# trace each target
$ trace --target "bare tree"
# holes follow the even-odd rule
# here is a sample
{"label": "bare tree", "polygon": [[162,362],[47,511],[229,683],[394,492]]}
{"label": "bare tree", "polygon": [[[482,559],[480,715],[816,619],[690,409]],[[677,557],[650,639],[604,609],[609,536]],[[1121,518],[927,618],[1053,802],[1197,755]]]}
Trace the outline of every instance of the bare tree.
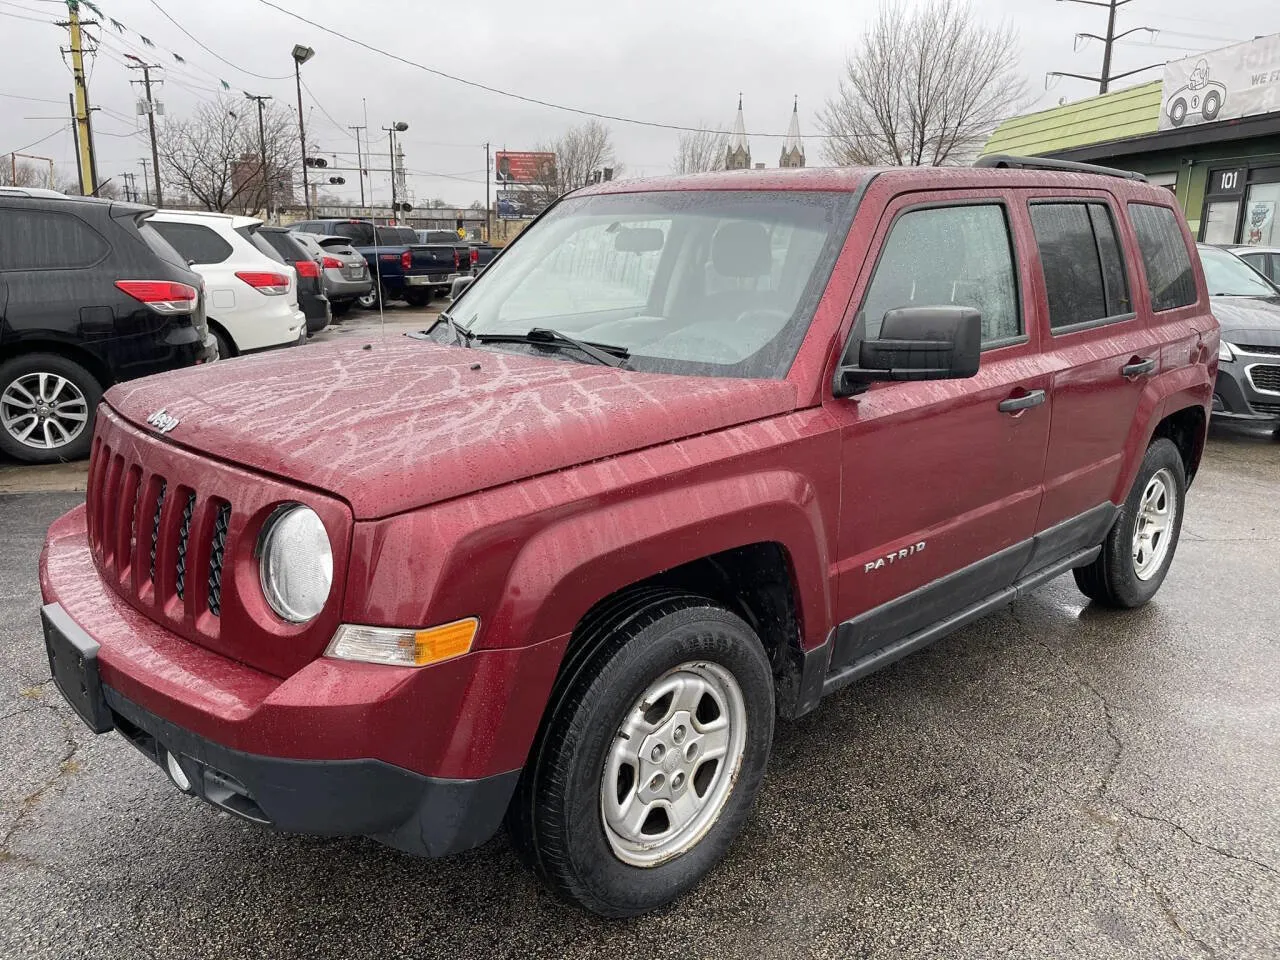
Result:
{"label": "bare tree", "polygon": [[265,211],[269,183],[273,209],[293,205],[294,172],[302,162],[295,116],[284,106],[273,104],[264,111],[266,167],[264,176],[256,106],[226,99],[200,104],[190,119],[169,121],[159,139],[159,153],[165,184],[171,184],[209,210],[247,213]]}
{"label": "bare tree", "polygon": [[611,134],[608,128],[598,120],[592,119],[567,131],[552,143],[536,147],[537,151],[554,153],[556,157],[555,179],[541,185],[544,191],[557,196],[585,185],[590,181],[594,172],[610,168],[615,178],[622,172],[622,165],[617,160]]}
{"label": "bare tree", "polygon": [[0,186],[35,187],[57,189],[56,182],[50,182],[50,172],[47,165],[40,165],[24,160],[17,160],[9,154],[2,154],[0,158]]}
{"label": "bare tree", "polygon": [[964,159],[979,148],[995,125],[1026,102],[1026,83],[1017,73],[1017,33],[1010,25],[983,23],[966,0],[930,0],[924,5],[909,8],[900,0],[884,4],[849,58],[836,95],[828,99],[817,120],[827,139],[826,158],[839,165],[939,165]]}
{"label": "bare tree", "polygon": [[[721,130],[712,131],[704,129],[697,132],[687,132],[679,134],[677,152],[672,162],[672,171],[679,174],[719,171],[724,170],[728,143],[728,134]],[[706,128],[706,124],[699,122],[698,126]]]}
{"label": "bare tree", "polygon": [[473,211],[484,211],[485,207],[483,202],[479,200],[475,200],[469,205],[469,209]]}

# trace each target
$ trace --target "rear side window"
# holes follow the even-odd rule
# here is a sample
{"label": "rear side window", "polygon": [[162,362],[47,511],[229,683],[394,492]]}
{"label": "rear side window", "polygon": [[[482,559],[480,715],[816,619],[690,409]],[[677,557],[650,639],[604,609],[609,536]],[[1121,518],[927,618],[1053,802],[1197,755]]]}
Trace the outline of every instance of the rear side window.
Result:
{"label": "rear side window", "polygon": [[1191,261],[1182,232],[1173,209],[1153,204],[1129,203],[1129,213],[1133,223],[1144,265],[1153,311],[1158,312],[1192,304],[1197,301],[1196,285]]}
{"label": "rear side window", "polygon": [[256,227],[235,227],[235,232],[245,239],[258,250],[273,260],[282,264],[286,262],[284,258],[276,250],[258,231]]}
{"label": "rear side window", "polygon": [[347,238],[357,244],[366,245],[373,243],[373,230],[370,225],[358,222],[340,222],[332,225],[332,229],[324,231],[331,234]]}
{"label": "rear side window", "polygon": [[272,230],[270,231],[259,231],[257,235],[262,238],[282,257],[287,261],[301,259],[305,259],[309,256],[300,243],[286,233]]}
{"label": "rear side window", "polygon": [[1124,265],[1109,209],[1102,203],[1071,202],[1067,203],[1032,203],[1030,210],[1046,287],[1051,328],[1057,330],[1129,315],[1132,311]]}
{"label": "rear side window", "polygon": [[884,245],[863,304],[866,339],[878,339],[885,312],[900,307],[958,305],[976,308],[982,314],[982,341],[984,345],[1017,337],[1023,333],[1009,230],[1003,206],[991,203],[910,210],[897,218]]}
{"label": "rear side window", "polygon": [[170,222],[152,220],[152,226],[186,260],[198,265],[215,264],[224,262],[232,255],[233,249],[231,245],[210,228],[201,224]]}
{"label": "rear side window", "polygon": [[102,261],[111,250],[107,241],[91,227],[75,215],[36,209],[2,208],[0,212],[0,271],[73,269],[90,267]]}
{"label": "rear side window", "polygon": [[180,266],[186,270],[188,266],[186,259],[181,256],[171,244],[160,235],[149,221],[143,219],[137,225],[139,235],[151,250],[161,259],[171,264]]}

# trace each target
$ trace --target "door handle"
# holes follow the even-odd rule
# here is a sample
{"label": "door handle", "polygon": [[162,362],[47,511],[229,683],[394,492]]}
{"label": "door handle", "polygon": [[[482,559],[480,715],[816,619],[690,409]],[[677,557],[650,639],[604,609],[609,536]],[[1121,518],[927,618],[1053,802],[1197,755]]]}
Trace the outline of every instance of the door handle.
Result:
{"label": "door handle", "polygon": [[1144,358],[1127,364],[1120,369],[1123,377],[1130,379],[1149,374],[1155,369],[1156,361],[1154,358]]}
{"label": "door handle", "polygon": [[1019,396],[1009,398],[999,403],[998,408],[1001,413],[1014,413],[1044,404],[1046,397],[1046,392],[1042,389],[1036,389]]}

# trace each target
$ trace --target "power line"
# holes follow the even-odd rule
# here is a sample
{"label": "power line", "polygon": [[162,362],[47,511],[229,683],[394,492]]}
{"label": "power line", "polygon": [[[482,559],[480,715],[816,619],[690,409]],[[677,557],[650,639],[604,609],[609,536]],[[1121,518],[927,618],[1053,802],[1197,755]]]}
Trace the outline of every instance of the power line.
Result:
{"label": "power line", "polygon": [[60,133],[65,132],[66,128],[64,123],[50,133],[36,140],[23,146],[7,151],[2,151],[5,153],[21,153],[50,139]]}
{"label": "power line", "polygon": [[[704,133],[716,133],[720,131],[596,112],[524,95],[458,76],[408,59],[350,36],[300,15],[269,0],[257,0],[263,5],[330,35],[403,64],[445,79],[501,96],[532,104],[588,117],[641,126],[685,132]],[[753,137],[785,139],[789,134],[749,133]],[[824,135],[806,135],[804,139],[829,139]]]}
{"label": "power line", "polygon": [[354,139],[345,126],[338,123],[329,113],[324,107],[309,86],[305,81],[301,81],[301,85],[312,98],[314,106],[319,109],[322,114],[333,126],[337,130],[348,139]]}
{"label": "power line", "polygon": [[22,95],[4,93],[0,93],[0,97],[36,102],[58,104],[60,107],[64,101],[54,99],[46,98],[33,97]]}
{"label": "power line", "polygon": [[0,9],[0,16],[8,17],[19,20],[52,25],[56,25],[54,21],[41,19],[34,17],[23,16],[19,14],[11,13]]}
{"label": "power line", "polygon": [[217,59],[240,72],[259,79],[270,80],[289,80],[289,75],[277,76],[267,76],[246,69],[225,58],[207,46],[200,40],[192,34],[175,19],[155,0],[150,0],[151,4],[167,19],[185,35],[203,49]]}

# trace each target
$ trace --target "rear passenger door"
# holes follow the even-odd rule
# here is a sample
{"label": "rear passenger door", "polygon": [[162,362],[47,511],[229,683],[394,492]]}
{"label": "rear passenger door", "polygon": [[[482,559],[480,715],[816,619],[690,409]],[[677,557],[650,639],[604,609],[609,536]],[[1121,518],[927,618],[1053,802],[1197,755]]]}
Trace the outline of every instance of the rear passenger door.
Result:
{"label": "rear passenger door", "polygon": [[1028,207],[1039,258],[1037,302],[1045,353],[1053,367],[1051,391],[1052,421],[1046,465],[1044,497],[1036,532],[1048,531],[1036,560],[1044,565],[1101,540],[1112,519],[1111,503],[1124,465],[1126,444],[1140,422],[1138,415],[1147,380],[1159,371],[1161,355],[1157,339],[1134,304],[1132,275],[1123,252],[1134,243],[1109,194],[1091,192],[1085,195],[1031,196]]}
{"label": "rear passenger door", "polygon": [[1024,321],[1028,230],[1004,192],[950,191],[901,197],[885,211],[869,261],[875,265],[857,310],[845,362],[853,363],[861,340],[877,338],[885,312],[901,306],[971,305],[983,314],[983,351],[978,375],[970,379],[875,383],[858,396],[828,401],[828,410],[841,425],[842,495],[839,541],[839,627],[830,669],[843,670],[885,645],[912,634],[1008,587],[1027,560],[1040,503],[1045,452],[1049,432],[1048,379],[1038,355],[1037,332]]}

